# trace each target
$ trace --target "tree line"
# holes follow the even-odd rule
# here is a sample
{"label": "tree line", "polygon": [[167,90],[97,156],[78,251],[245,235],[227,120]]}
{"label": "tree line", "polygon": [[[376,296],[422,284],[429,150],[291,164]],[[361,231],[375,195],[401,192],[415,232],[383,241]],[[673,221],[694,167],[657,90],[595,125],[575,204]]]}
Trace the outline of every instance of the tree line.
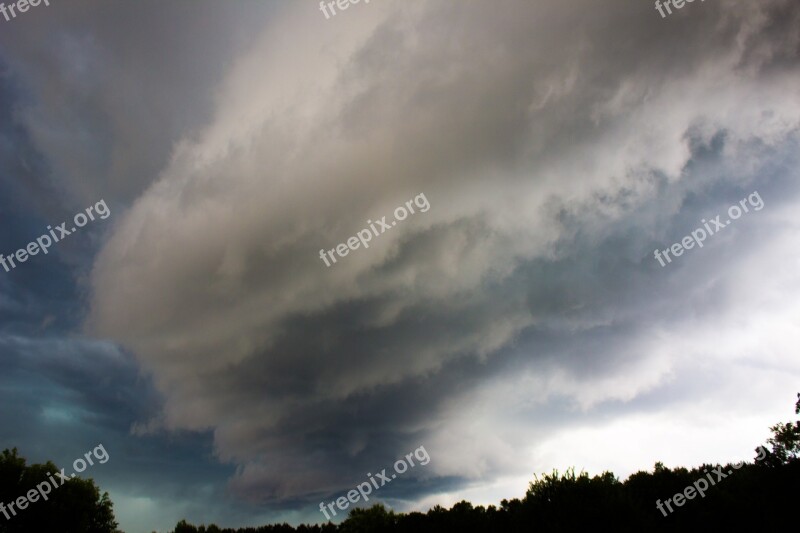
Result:
{"label": "tree line", "polygon": [[[657,462],[652,472],[639,471],[621,482],[611,471],[590,477],[586,472],[576,473],[574,469],[534,477],[523,497],[500,501],[499,505],[476,506],[464,500],[447,509],[437,505],[426,512],[397,513],[381,504],[352,510],[341,524],[305,525],[280,524],[234,529],[208,525],[195,526],[182,519],[171,533],[435,533],[455,531],[469,533],[513,533],[577,531],[600,527],[623,532],[721,531],[797,529],[798,521],[796,507],[800,493],[800,421],[772,425],[772,435],[764,446],[757,447],[753,462],[671,469]],[[24,533],[56,530],[61,533],[120,533],[110,498],[90,479],[73,478],[66,481],[43,500],[12,517],[0,516],[0,533]],[[15,448],[0,453],[0,503],[11,502],[28,493],[60,469],[52,462],[28,465]],[[794,413],[800,414],[800,397],[799,393]]]}

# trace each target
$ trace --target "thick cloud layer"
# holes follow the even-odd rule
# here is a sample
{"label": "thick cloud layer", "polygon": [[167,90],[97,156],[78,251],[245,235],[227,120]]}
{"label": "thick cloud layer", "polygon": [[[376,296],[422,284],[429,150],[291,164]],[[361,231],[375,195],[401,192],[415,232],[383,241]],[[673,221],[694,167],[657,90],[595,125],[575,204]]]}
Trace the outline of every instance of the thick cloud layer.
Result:
{"label": "thick cloud layer", "polygon": [[72,0],[33,10],[7,23],[4,19],[0,37],[1,67],[14,82],[21,98],[14,105],[13,119],[20,124],[47,162],[52,179],[43,172],[28,177],[56,188],[65,200],[81,205],[96,201],[98,193],[119,202],[129,202],[136,198],[166,164],[175,142],[191,133],[209,119],[214,87],[230,61],[276,9],[273,3],[243,0],[237,10],[217,2],[138,0],[111,0],[105,1]]}
{"label": "thick cloud layer", "polygon": [[[647,2],[519,1],[383,3],[360,5],[329,20],[305,3],[292,4],[226,72],[206,127],[181,139],[156,182],[137,199],[100,254],[94,267],[89,332],[120,341],[135,353],[166,399],[162,417],[141,423],[137,431],[213,430],[217,456],[240,466],[232,487],[255,501],[311,499],[351,487],[365,473],[425,444],[434,460],[409,475],[438,479],[424,490],[444,490],[456,480],[491,480],[537,469],[547,448],[533,446],[571,424],[535,408],[542,402],[609,409],[616,403],[681,392],[663,388],[680,372],[719,361],[733,384],[755,359],[796,377],[797,307],[784,298],[798,289],[796,249],[797,153],[800,118],[800,11],[791,0],[704,2],[662,20]],[[652,256],[756,189],[766,204],[665,269]],[[431,205],[327,268],[318,250],[329,249],[422,192]],[[754,371],[754,392],[767,377]]]}

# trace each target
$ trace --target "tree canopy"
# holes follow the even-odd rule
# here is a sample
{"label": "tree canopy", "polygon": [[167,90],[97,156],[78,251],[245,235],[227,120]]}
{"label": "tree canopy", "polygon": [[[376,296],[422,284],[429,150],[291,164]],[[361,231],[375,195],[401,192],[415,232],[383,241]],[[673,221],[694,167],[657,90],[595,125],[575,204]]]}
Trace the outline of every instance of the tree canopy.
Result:
{"label": "tree canopy", "polygon": [[61,471],[55,464],[49,461],[44,464],[26,464],[26,460],[18,454],[18,449],[4,449],[0,456],[0,503],[7,505],[32,491],[36,491],[36,486],[47,481],[51,486],[50,476],[54,478],[58,486],[52,489],[46,500],[39,496],[23,510],[16,510],[16,516],[9,512],[10,519],[0,513],[0,533],[62,532],[67,533],[115,533],[117,526],[113,512],[113,506],[107,492],[102,494],[92,479],[71,478],[62,484],[55,474]]}

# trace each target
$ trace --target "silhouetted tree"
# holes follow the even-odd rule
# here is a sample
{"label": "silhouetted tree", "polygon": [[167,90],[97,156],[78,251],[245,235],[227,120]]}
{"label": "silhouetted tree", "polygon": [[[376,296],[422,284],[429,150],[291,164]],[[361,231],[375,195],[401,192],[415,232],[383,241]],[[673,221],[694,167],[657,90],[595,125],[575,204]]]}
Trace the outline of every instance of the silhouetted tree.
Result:
{"label": "silhouetted tree", "polygon": [[[57,488],[52,486],[46,500],[37,495],[37,501],[29,503],[25,509],[16,509],[16,514],[7,519],[4,515],[0,515],[0,533],[25,533],[43,531],[57,531],[65,533],[115,533],[117,525],[113,512],[113,505],[107,493],[101,494],[93,480],[89,479],[72,478],[62,484],[56,479]],[[39,484],[47,481],[51,485],[50,477],[61,470],[53,463],[26,465],[26,461],[15,448],[0,453],[0,502],[7,504],[25,496]]]}
{"label": "silhouetted tree", "polygon": [[[773,467],[786,464],[793,461],[797,461],[800,456],[800,420],[793,423],[779,423],[769,428],[773,432],[773,436],[768,439],[767,443],[770,447],[767,456],[763,461],[765,465]],[[800,415],[800,393],[798,393],[798,400],[795,406],[795,413]]]}
{"label": "silhouetted tree", "polygon": [[185,519],[179,522],[174,529],[174,533],[198,533],[198,528],[190,524],[189,525]]}
{"label": "silhouetted tree", "polygon": [[371,507],[366,509],[357,508],[352,510],[349,514],[348,518],[340,525],[339,531],[343,533],[368,533],[374,531],[392,532],[396,530],[397,518],[393,510],[387,510],[383,504],[376,504]]}

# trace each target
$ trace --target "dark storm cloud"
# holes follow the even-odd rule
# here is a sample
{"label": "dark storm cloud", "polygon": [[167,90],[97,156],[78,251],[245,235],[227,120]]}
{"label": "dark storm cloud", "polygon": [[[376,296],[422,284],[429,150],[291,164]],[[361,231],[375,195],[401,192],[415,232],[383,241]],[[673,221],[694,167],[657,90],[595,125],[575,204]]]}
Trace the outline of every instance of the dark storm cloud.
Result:
{"label": "dark storm cloud", "polygon": [[[102,253],[93,274],[91,330],[123,342],[135,352],[165,398],[164,415],[139,428],[213,430],[218,457],[242,465],[231,486],[249,500],[301,502],[350,487],[368,470],[387,464],[424,443],[433,457],[430,468],[408,472],[409,479],[484,479],[517,471],[526,458],[518,450],[544,429],[497,434],[504,400],[514,398],[514,378],[538,384],[532,402],[558,395],[584,406],[632,399],[661,385],[673,369],[651,340],[660,329],[684,327],[685,304],[672,285],[685,283],[691,301],[702,302],[698,253],[662,272],[652,257],[653,248],[675,242],[706,215],[734,203],[758,186],[775,197],[795,198],[788,156],[797,145],[797,26],[778,21],[799,17],[788,1],[735,1],[695,4],[666,22],[642,2],[528,2],[383,4],[327,22],[301,5],[285,14],[284,25],[266,33],[228,73],[209,127],[182,143],[156,185],[139,198]],[[327,269],[316,256],[421,191],[430,199],[431,211],[413,216],[372,244]],[[704,262],[738,235],[740,246],[775,222],[765,216],[742,222],[704,250]],[[718,278],[712,301],[728,301],[728,280]],[[300,43],[290,30],[303,24],[317,39]],[[533,425],[540,413],[520,407],[521,419]],[[471,402],[472,396],[491,398],[483,408]],[[724,272],[738,273],[735,256]],[[772,217],[787,206],[776,202]]]}
{"label": "dark storm cloud", "polygon": [[223,482],[234,470],[213,461],[210,433],[130,439],[133,423],[153,417],[162,400],[130,355],[111,344],[75,338],[74,328],[83,321],[86,303],[86,277],[103,238],[123,209],[153,182],[178,141],[210,118],[215,87],[230,62],[262,26],[274,5],[246,0],[233,7],[216,2],[149,1],[57,2],[0,27],[0,226],[0,253],[9,255],[46,231],[47,225],[60,222],[103,197],[113,212],[106,226],[88,226],[51,250],[47,256],[39,255],[8,274],[0,269],[0,379],[2,447],[17,446],[29,460],[68,464],[78,453],[102,441],[114,460],[88,473],[112,494],[118,516],[128,532],[167,528],[187,509],[217,509],[217,518],[236,506],[226,505]]}
{"label": "dark storm cloud", "polygon": [[[61,192],[78,205],[104,197],[111,201],[130,202],[151,183],[168,160],[176,142],[209,120],[215,86],[231,59],[263,23],[275,4],[245,0],[232,9],[227,3],[180,0],[165,2],[157,0],[92,2],[82,1],[58,2],[4,25],[0,38],[0,51],[7,75],[15,80],[18,90],[13,116],[35,141],[40,154],[46,157]],[[30,177],[47,182],[47,174]]]}
{"label": "dark storm cloud", "polygon": [[[129,531],[174,525],[177,516],[192,506],[214,510],[213,518],[222,519],[237,505],[226,498],[225,480],[233,474],[233,468],[213,464],[210,434],[174,434],[169,436],[131,438],[131,427],[137,421],[155,415],[160,404],[160,398],[131,356],[109,343],[65,338],[35,339],[3,334],[0,338],[0,360],[3,366],[0,387],[0,448],[15,447],[31,462],[54,461],[57,465],[68,467],[83,451],[102,443],[111,458],[107,464],[94,466],[83,475],[96,479],[102,489],[110,492],[119,518],[126,524]],[[147,506],[147,525],[142,525],[141,505]],[[216,490],[208,491],[209,485],[216,485]],[[193,516],[203,516],[198,510]]]}
{"label": "dark storm cloud", "polygon": [[[339,494],[424,444],[432,463],[410,471],[377,495],[400,507],[532,472],[563,459],[580,460],[570,441],[590,442],[597,464],[634,468],[651,459],[640,435],[671,431],[703,400],[734,409],[728,418],[759,429],[751,411],[765,415],[779,389],[800,372],[794,360],[797,309],[784,298],[797,290],[796,223],[798,163],[800,11],[792,0],[696,2],[663,21],[648,1],[375,2],[326,21],[314,3],[148,1],[61,2],[3,26],[0,35],[0,212],[4,226],[0,252],[8,253],[100,197],[113,208],[109,225],[76,236],[51,256],[0,277],[0,360],[6,366],[1,383],[3,441],[64,462],[96,441],[106,442],[113,459],[97,474],[127,523],[147,532],[186,516],[236,525],[259,522]],[[651,252],[667,246],[757,188],[767,205],[664,269]],[[327,269],[317,255],[423,191],[432,205]],[[596,436],[559,440],[566,430],[594,432],[624,421],[645,416],[633,442],[645,452],[605,448]],[[70,328],[82,320],[88,304],[90,331],[125,346],[73,337]],[[108,231],[111,235],[88,280],[94,292],[87,303],[86,275]],[[223,482],[228,477],[234,495],[257,506],[225,500]],[[315,510],[286,519],[321,519]]]}
{"label": "dark storm cloud", "polygon": [[[27,400],[42,407],[51,395],[62,395],[61,399],[50,399],[53,405],[64,404],[87,417],[79,416],[87,428],[126,430],[130,428],[130,421],[153,410],[157,404],[157,398],[153,390],[147,391],[147,381],[137,379],[138,370],[132,358],[121,353],[112,344],[60,339],[28,339],[15,336],[5,336],[0,339],[6,373],[6,384],[34,379],[40,384],[30,394]],[[44,395],[39,400],[33,401],[39,395]],[[66,396],[72,396],[65,402]]]}

